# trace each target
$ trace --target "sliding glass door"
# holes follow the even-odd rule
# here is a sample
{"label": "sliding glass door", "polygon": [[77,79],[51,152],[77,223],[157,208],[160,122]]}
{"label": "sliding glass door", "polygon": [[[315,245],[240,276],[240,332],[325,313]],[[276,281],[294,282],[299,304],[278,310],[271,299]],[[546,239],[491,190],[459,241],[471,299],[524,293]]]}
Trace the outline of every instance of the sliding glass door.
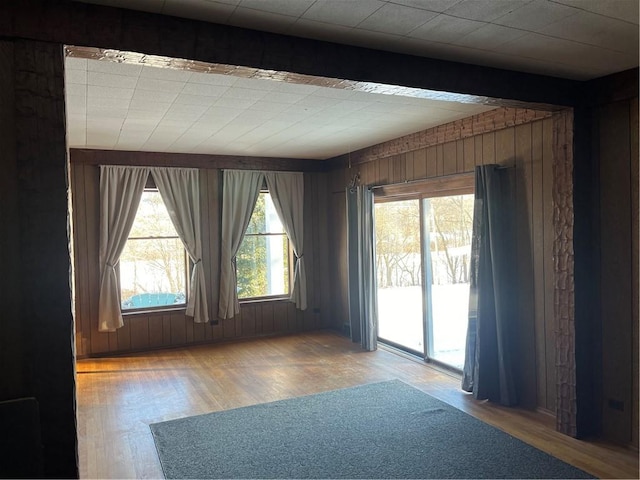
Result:
{"label": "sliding glass door", "polygon": [[375,210],[376,232],[376,255],[378,302],[378,336],[381,341],[457,369],[463,367],[466,333],[469,290],[469,271],[473,206],[473,194],[431,196],[421,195],[417,198],[397,200],[380,198]]}

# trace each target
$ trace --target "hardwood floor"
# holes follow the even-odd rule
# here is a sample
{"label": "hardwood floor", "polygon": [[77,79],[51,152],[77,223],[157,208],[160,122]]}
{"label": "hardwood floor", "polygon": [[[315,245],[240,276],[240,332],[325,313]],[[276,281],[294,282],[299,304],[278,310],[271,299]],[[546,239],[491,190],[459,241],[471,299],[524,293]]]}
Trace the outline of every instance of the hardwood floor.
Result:
{"label": "hardwood floor", "polygon": [[637,452],[599,442],[578,441],[554,431],[554,418],[545,414],[498,406],[477,401],[459,389],[459,380],[448,374],[382,348],[375,352],[365,352],[337,333],[323,331],[291,336],[150,352],[107,358],[78,360],[77,388],[80,478],[163,478],[148,424],[160,421],[272,401],[373,382],[400,379],[454,406],[600,478],[639,478]]}

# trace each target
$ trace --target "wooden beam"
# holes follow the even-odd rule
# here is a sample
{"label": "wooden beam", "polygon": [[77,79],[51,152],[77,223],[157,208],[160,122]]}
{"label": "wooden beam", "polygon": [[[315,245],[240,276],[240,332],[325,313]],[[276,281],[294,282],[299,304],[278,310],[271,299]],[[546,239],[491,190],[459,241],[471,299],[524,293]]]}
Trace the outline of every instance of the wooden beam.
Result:
{"label": "wooden beam", "polygon": [[77,149],[70,149],[70,161],[75,164],[98,165],[124,165],[176,167],[211,169],[235,169],[281,171],[321,172],[325,170],[327,165],[324,161],[318,160],[299,159],[268,157],[257,157],[222,155],[171,153],[109,150]]}
{"label": "wooden beam", "polygon": [[0,35],[25,38],[78,46],[91,46],[221,64],[255,67],[260,69],[314,75],[364,82],[371,82],[485,97],[481,102],[490,103],[499,100],[571,106],[580,101],[582,82],[525,73],[344,45],[155,14],[69,1],[32,0],[0,2]]}

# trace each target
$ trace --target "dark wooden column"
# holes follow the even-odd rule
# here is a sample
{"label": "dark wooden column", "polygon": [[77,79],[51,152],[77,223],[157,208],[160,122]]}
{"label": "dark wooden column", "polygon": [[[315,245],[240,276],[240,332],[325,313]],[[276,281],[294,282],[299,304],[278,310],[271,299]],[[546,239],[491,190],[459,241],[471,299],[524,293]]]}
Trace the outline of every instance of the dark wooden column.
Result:
{"label": "dark wooden column", "polygon": [[69,238],[68,231],[67,162],[64,103],[63,47],[59,44],[17,40],[13,42],[13,89],[14,110],[3,114],[12,116],[14,133],[9,140],[15,155],[2,162],[3,175],[6,162],[14,191],[16,214],[1,226],[3,238],[6,234],[14,240],[12,254],[15,258],[2,273],[2,277],[14,279],[18,291],[16,308],[10,310],[14,321],[22,324],[23,374],[26,394],[35,397],[39,404],[44,461],[44,477],[77,478],[77,437],[75,421],[75,385],[73,335],[74,329],[71,305]]}

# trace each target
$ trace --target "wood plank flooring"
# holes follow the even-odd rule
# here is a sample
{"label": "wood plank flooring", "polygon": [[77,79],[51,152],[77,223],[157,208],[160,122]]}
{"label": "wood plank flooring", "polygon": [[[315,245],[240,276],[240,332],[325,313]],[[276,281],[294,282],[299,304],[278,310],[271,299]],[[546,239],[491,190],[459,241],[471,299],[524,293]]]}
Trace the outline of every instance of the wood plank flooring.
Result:
{"label": "wood plank flooring", "polygon": [[459,379],[419,362],[382,348],[375,352],[365,352],[337,333],[323,331],[275,338],[149,352],[116,357],[78,360],[77,390],[80,478],[163,478],[148,424],[160,421],[272,401],[373,382],[400,379],[571,464],[601,478],[639,478],[637,453],[625,448],[597,442],[579,441],[555,432],[553,417],[541,413],[501,407],[477,401],[459,389]]}

